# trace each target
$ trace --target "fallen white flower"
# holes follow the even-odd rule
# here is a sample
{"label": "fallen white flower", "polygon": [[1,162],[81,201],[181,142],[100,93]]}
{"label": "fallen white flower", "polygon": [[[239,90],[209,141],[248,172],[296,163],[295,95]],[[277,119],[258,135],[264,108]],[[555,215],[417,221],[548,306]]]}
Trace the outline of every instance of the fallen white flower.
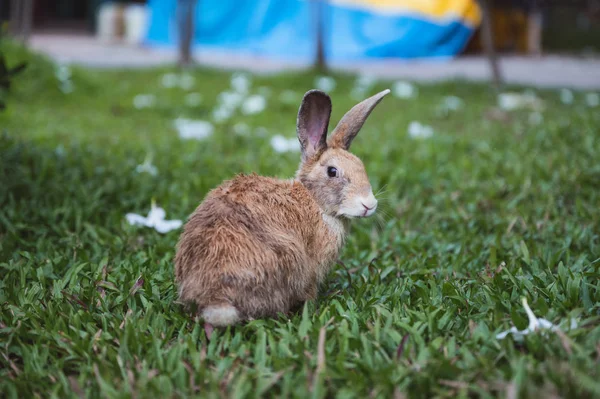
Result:
{"label": "fallen white flower", "polygon": [[350,95],[353,100],[359,101],[367,96],[368,89],[364,87],[354,87],[351,91]]}
{"label": "fallen white flower", "polygon": [[597,93],[587,93],[585,99],[586,99],[586,103],[589,107],[593,108],[598,106],[599,104],[600,106],[600,95]]}
{"label": "fallen white flower", "polygon": [[271,138],[270,144],[275,151],[279,153],[290,152],[296,152],[300,151],[300,146],[299,141],[295,138],[287,138],[281,135],[276,135]]}
{"label": "fallen white flower", "polygon": [[369,91],[377,81],[375,77],[371,75],[364,74],[359,76],[356,81],[355,85],[351,91],[351,96],[353,99],[358,101],[364,99],[367,95]]}
{"label": "fallen white flower", "polygon": [[68,66],[64,65],[58,65],[55,71],[55,75],[60,82],[64,82],[70,80],[71,78],[71,70]]}
{"label": "fallen white flower", "polygon": [[194,86],[195,82],[195,81],[194,77],[188,74],[184,74],[179,77],[179,79],[178,83],[180,88],[184,90],[189,90]]}
{"label": "fallen white flower", "polygon": [[266,106],[266,100],[263,96],[259,95],[252,95],[247,98],[243,103],[241,108],[243,114],[248,115],[256,114],[261,112],[265,110]]}
{"label": "fallen white flower", "polygon": [[55,150],[55,154],[61,158],[65,156],[66,152],[65,148],[63,144],[59,144],[56,148]]}
{"label": "fallen white flower", "polygon": [[528,120],[531,125],[538,125],[542,123],[544,119],[542,113],[535,111],[537,112],[532,112],[529,116]]}
{"label": "fallen white flower", "polygon": [[498,101],[498,105],[501,109],[506,111],[510,111],[523,108],[529,108],[533,110],[541,110],[543,107],[543,103],[540,99],[536,97],[535,93],[531,92],[526,92],[522,94],[513,92],[508,92],[499,94],[497,99]]}
{"label": "fallen white flower", "polygon": [[137,173],[147,173],[155,177],[158,173],[158,169],[152,163],[152,159],[150,156],[145,159],[144,163],[137,165],[136,170]]}
{"label": "fallen white flower", "polygon": [[217,122],[222,122],[230,118],[233,114],[233,109],[228,107],[222,106],[221,106],[214,109],[212,115],[214,121]]}
{"label": "fallen white flower", "polygon": [[240,105],[244,99],[244,95],[236,92],[224,91],[219,94],[217,98],[219,104],[228,107],[234,108]]}
{"label": "fallen white flower", "polygon": [[392,87],[392,91],[393,95],[397,97],[402,99],[406,99],[414,97],[417,95],[417,90],[414,85],[408,82],[402,81],[396,81]]}
{"label": "fallen white flower", "polygon": [[67,94],[71,93],[75,89],[73,83],[71,79],[71,70],[68,66],[60,64],[56,66],[55,72],[55,76],[59,82],[59,88],[63,93]]}
{"label": "fallen white flower", "polygon": [[[560,329],[560,327],[543,318],[537,318],[532,311],[528,305],[526,298],[522,298],[522,304],[526,312],[528,317],[529,323],[528,327],[524,330],[519,331],[514,325],[511,329],[507,330],[496,335],[497,340],[504,339],[508,334],[512,334],[518,340],[522,340],[524,336],[529,334],[537,330],[548,330],[555,331]],[[577,322],[572,318],[570,324],[570,329],[573,329],[577,327]]]}
{"label": "fallen white flower", "polygon": [[233,115],[235,111],[242,103],[244,99],[245,95],[238,92],[229,91],[225,91],[220,93],[217,97],[217,106],[213,110],[213,118],[216,122],[220,122],[224,121],[228,119]]}
{"label": "fallen white flower", "polygon": [[166,213],[164,209],[156,206],[153,200],[152,202],[151,209],[147,217],[132,213],[126,213],[126,219],[130,225],[140,225],[153,228],[160,233],[164,234],[172,230],[179,229],[182,225],[182,220],[165,220]]}
{"label": "fallen white flower", "polygon": [[336,81],[331,77],[325,76],[321,76],[316,78],[314,84],[316,88],[322,91],[326,92],[330,92],[334,90],[336,86]]}
{"label": "fallen white flower", "polygon": [[242,136],[246,136],[250,134],[250,128],[247,124],[243,123],[239,122],[241,123],[237,123],[233,126],[233,130],[234,134]]}
{"label": "fallen white flower", "polygon": [[376,76],[367,74],[363,74],[359,76],[357,80],[356,85],[360,87],[364,87],[369,88],[373,86],[377,81]]}
{"label": "fallen white flower", "polygon": [[162,76],[161,81],[163,87],[169,88],[173,88],[177,86],[179,82],[179,80],[177,75],[173,73],[167,73]]}
{"label": "fallen white flower", "polygon": [[562,103],[568,105],[573,103],[574,97],[573,93],[571,90],[567,89],[561,89],[560,94],[560,98]]}
{"label": "fallen white flower", "polygon": [[424,125],[416,121],[412,121],[408,127],[408,133],[411,138],[416,138],[421,139],[430,138],[433,134],[433,128],[430,126]]}
{"label": "fallen white flower", "polygon": [[230,82],[231,86],[236,92],[244,94],[248,93],[251,85],[251,81],[247,74],[241,73],[236,73],[232,75]]}
{"label": "fallen white flower", "polygon": [[456,96],[446,96],[443,101],[443,105],[446,109],[455,111],[459,110],[463,108],[464,104],[463,100]]}
{"label": "fallen white flower", "polygon": [[179,118],[174,121],[174,124],[177,129],[179,133],[179,137],[183,139],[195,139],[200,140],[204,139],[208,137],[213,133],[214,129],[213,125],[209,122],[201,120],[192,120],[181,118]]}
{"label": "fallen white flower", "polygon": [[60,89],[63,93],[68,94],[74,91],[74,86],[72,82],[73,81],[68,80],[67,81],[61,82]]}
{"label": "fallen white flower", "polygon": [[154,95],[150,94],[140,94],[135,96],[133,100],[133,104],[136,109],[141,109],[151,107],[155,104],[156,98]]}
{"label": "fallen white flower", "polygon": [[195,107],[201,104],[202,100],[202,95],[199,93],[189,93],[191,94],[187,94],[184,100],[185,104],[190,107]]}

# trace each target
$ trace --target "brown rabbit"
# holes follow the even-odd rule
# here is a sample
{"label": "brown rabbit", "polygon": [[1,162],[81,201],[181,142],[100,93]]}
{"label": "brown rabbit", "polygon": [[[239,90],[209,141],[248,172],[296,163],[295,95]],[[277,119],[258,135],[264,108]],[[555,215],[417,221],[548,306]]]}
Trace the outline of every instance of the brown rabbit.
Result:
{"label": "brown rabbit", "polygon": [[180,239],[175,259],[175,269],[181,302],[196,304],[205,322],[217,326],[231,325],[240,321],[285,314],[317,296],[318,286],[336,259],[343,244],[349,218],[372,216],[377,206],[363,163],[360,159],[348,152],[351,143],[373,109],[390,90],[385,90],[353,107],[342,119],[327,141],[327,132],[331,110],[331,101],[328,94],[312,89],[304,95],[297,117],[297,133],[301,146],[302,158],[295,179],[283,180],[255,175],[240,175],[211,191],[187,221]]}

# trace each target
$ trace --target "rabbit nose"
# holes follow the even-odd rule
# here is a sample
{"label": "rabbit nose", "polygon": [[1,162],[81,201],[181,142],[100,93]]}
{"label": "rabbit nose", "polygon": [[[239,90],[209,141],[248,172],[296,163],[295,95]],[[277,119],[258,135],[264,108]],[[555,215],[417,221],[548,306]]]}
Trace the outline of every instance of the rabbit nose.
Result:
{"label": "rabbit nose", "polygon": [[360,203],[365,210],[368,211],[372,211],[376,208],[378,203],[375,197],[371,193],[367,198],[363,197],[360,199]]}

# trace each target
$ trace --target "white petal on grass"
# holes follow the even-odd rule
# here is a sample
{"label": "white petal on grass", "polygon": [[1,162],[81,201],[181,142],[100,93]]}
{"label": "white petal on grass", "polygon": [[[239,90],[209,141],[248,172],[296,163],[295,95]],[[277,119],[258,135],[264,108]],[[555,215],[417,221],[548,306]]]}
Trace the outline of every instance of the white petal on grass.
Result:
{"label": "white petal on grass", "polygon": [[240,105],[244,99],[244,95],[237,92],[225,91],[219,94],[217,98],[219,104],[228,107],[234,108]]}
{"label": "white petal on grass", "polygon": [[543,102],[536,96],[534,92],[517,93],[515,92],[506,92],[498,95],[497,99],[498,105],[501,109],[506,111],[510,111],[527,108],[538,111],[543,109]]}
{"label": "white petal on grass", "polygon": [[315,79],[315,80],[314,84],[316,88],[322,91],[326,92],[330,92],[334,90],[336,86],[336,82],[334,78],[327,76],[320,76]]}
{"label": "white petal on grass", "polygon": [[140,94],[135,96],[133,100],[133,104],[136,109],[140,109],[147,108],[154,106],[155,102],[156,102],[156,98],[154,95],[150,94]]}
{"label": "white petal on grass", "polygon": [[600,95],[597,93],[587,93],[585,97],[585,100],[588,107],[594,108],[599,106],[600,104]]}
{"label": "white petal on grass", "polygon": [[358,77],[352,90],[351,91],[351,96],[354,100],[359,101],[365,98],[368,94],[371,88],[376,84],[377,80],[373,75],[363,74]]}
{"label": "white petal on grass", "polygon": [[393,95],[399,98],[404,99],[412,98],[417,95],[417,91],[416,87],[412,84],[408,82],[404,81],[396,81],[392,87],[392,91]]}
{"label": "white petal on grass", "polygon": [[188,74],[184,74],[179,77],[179,79],[178,83],[180,88],[184,90],[191,90],[193,87],[195,83],[195,78],[192,76]]}
{"label": "white petal on grass", "polygon": [[574,100],[574,96],[572,91],[568,89],[561,89],[560,92],[560,99],[562,103],[568,105],[572,104]]}
{"label": "white petal on grass", "polygon": [[60,157],[62,158],[63,157],[66,155],[66,151],[64,146],[63,144],[59,144],[55,149],[55,154]]}
{"label": "white petal on grass", "polygon": [[458,97],[454,96],[448,96],[443,99],[441,104],[436,107],[436,113],[440,116],[448,116],[451,112],[455,112],[461,110],[464,106],[463,100]]}
{"label": "white petal on grass", "polygon": [[408,135],[412,138],[419,139],[423,139],[430,138],[433,134],[433,128],[430,126],[424,125],[417,121],[412,121],[408,127]]}
{"label": "white petal on grass", "polygon": [[[529,323],[527,328],[524,330],[519,330],[514,326],[508,330],[502,332],[496,335],[496,338],[500,340],[503,339],[510,334],[512,334],[516,340],[522,340],[524,336],[529,334],[537,330],[549,330],[553,331],[560,330],[560,327],[543,318],[537,318],[528,305],[526,298],[522,298],[522,304],[527,314]],[[573,329],[577,328],[577,323],[574,319],[570,319],[569,329]]]}
{"label": "white petal on grass", "polygon": [[232,75],[230,82],[232,88],[238,93],[247,94],[251,86],[251,81],[248,75],[244,73],[236,73]]}
{"label": "white petal on grass", "polygon": [[529,116],[528,120],[531,125],[538,125],[542,123],[544,119],[542,113],[535,111],[537,112],[532,112]]}
{"label": "white petal on grass", "polygon": [[212,135],[214,129],[213,125],[209,122],[201,120],[192,120],[181,118],[179,118],[174,121],[174,124],[179,133],[179,137],[183,139],[192,139],[201,140],[206,138]]}
{"label": "white petal on grass", "polygon": [[144,161],[144,163],[137,165],[136,170],[137,173],[147,173],[155,177],[158,173],[158,169],[152,163],[152,159],[149,155]]}
{"label": "white petal on grass", "polygon": [[63,93],[68,94],[74,91],[74,85],[71,79],[71,68],[65,65],[60,64],[56,66],[55,72],[55,76],[59,82],[59,88]]}
{"label": "white petal on grass", "polygon": [[367,97],[368,89],[363,87],[354,87],[351,91],[350,95],[353,100],[357,101],[361,101],[361,100],[366,98]]}
{"label": "white petal on grass", "polygon": [[275,151],[279,153],[292,152],[300,152],[300,146],[299,142],[297,138],[287,138],[281,135],[276,135],[271,138],[270,143],[272,147]]}
{"label": "white petal on grass", "polygon": [[506,110],[512,110],[520,108],[522,103],[522,96],[518,93],[500,93],[497,99],[498,105],[501,109]]}
{"label": "white petal on grass", "polygon": [[363,74],[358,77],[356,84],[356,86],[370,88],[377,83],[377,78],[373,75],[365,74]]}
{"label": "white petal on grass", "polygon": [[151,207],[151,209],[147,217],[142,216],[134,213],[130,213],[126,214],[126,219],[130,225],[139,225],[153,228],[158,232],[163,234],[176,229],[180,228],[183,224],[181,220],[165,220],[166,214],[165,210],[155,205],[153,200]]}
{"label": "white petal on grass", "polygon": [[231,91],[225,91],[220,93],[217,97],[217,106],[213,110],[212,115],[213,119],[217,122],[222,122],[232,117],[235,111],[242,103],[244,101],[245,95],[237,92]]}
{"label": "white petal on grass", "polygon": [[253,95],[248,97],[243,103],[241,109],[243,114],[247,115],[251,115],[259,113],[265,110],[266,106],[266,100],[264,96],[258,95]]}
{"label": "white petal on grass", "polygon": [[444,107],[449,110],[456,111],[461,109],[465,106],[463,100],[456,96],[448,96],[444,98],[443,103]]}
{"label": "white petal on grass", "polygon": [[231,118],[235,110],[231,107],[229,107],[222,105],[215,108],[212,113],[212,117],[215,122],[222,122],[227,120]]}
{"label": "white petal on grass", "polygon": [[168,88],[173,88],[177,86],[178,86],[179,81],[179,77],[174,73],[165,73],[161,78],[161,83],[163,87]]}
{"label": "white petal on grass", "polygon": [[235,124],[232,129],[233,129],[234,134],[241,136],[247,136],[249,135],[251,131],[250,127],[246,124],[242,122]]}
{"label": "white petal on grass", "polygon": [[68,66],[64,65],[59,65],[56,67],[55,74],[56,78],[61,82],[63,82],[67,81],[71,79],[71,70]]}
{"label": "white petal on grass", "polygon": [[73,81],[68,80],[60,83],[60,89],[63,93],[68,94],[74,91],[74,86],[72,82]]}

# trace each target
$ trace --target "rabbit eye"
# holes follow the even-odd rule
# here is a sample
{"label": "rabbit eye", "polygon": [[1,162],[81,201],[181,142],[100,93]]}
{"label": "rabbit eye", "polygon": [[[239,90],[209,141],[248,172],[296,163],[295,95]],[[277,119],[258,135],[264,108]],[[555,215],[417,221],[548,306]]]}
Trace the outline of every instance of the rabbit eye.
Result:
{"label": "rabbit eye", "polygon": [[338,170],[334,167],[328,167],[327,169],[327,173],[329,177],[337,177],[338,175]]}

